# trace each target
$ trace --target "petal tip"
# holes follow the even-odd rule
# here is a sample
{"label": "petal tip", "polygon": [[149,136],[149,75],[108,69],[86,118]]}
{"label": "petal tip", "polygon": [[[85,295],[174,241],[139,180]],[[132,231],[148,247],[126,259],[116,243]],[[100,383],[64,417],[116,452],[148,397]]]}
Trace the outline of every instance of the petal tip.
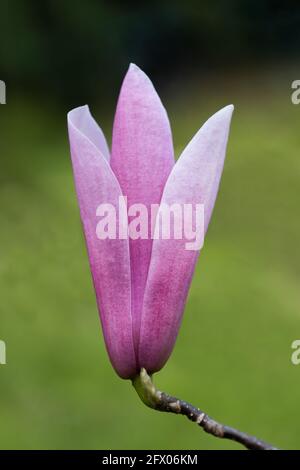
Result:
{"label": "petal tip", "polygon": [[216,114],[222,115],[226,116],[231,117],[232,114],[234,110],[234,105],[232,104],[230,104],[226,106],[219,110]]}
{"label": "petal tip", "polygon": [[214,125],[222,125],[229,126],[230,124],[234,108],[234,104],[231,104],[224,107],[219,110],[208,119],[204,124],[200,130],[209,126],[213,124]]}
{"label": "petal tip", "polygon": [[130,81],[136,85],[140,83],[141,84],[146,82],[150,82],[149,78],[143,70],[135,64],[134,63],[130,63],[128,70],[125,77],[124,81]]}
{"label": "petal tip", "polygon": [[70,135],[70,136],[74,134],[74,132],[82,138],[86,139],[99,150],[108,161],[110,157],[110,152],[104,135],[102,129],[98,125],[93,117],[87,104],[80,106],[75,108],[69,111],[67,115],[67,123]]}
{"label": "petal tip", "polygon": [[137,71],[141,69],[134,63],[130,63],[129,66],[128,71]]}
{"label": "petal tip", "polygon": [[144,73],[141,68],[134,63],[130,63],[128,70],[128,72],[139,73],[145,74]]}
{"label": "petal tip", "polygon": [[86,103],[85,105],[79,106],[70,110],[67,114],[67,118],[68,122],[74,125],[74,118],[76,121],[76,116],[80,115],[82,113],[89,113],[90,115],[90,110],[88,105]]}
{"label": "petal tip", "polygon": [[233,104],[231,104],[227,105],[224,109],[225,111],[226,109],[228,113],[232,114],[235,108]]}

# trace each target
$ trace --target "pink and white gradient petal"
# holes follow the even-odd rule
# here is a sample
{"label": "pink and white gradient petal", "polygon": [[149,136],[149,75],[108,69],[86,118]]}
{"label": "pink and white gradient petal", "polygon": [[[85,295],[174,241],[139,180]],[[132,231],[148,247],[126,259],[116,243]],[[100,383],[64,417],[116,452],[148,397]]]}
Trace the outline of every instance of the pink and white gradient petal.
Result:
{"label": "pink and white gradient petal", "polygon": [[82,222],[84,229],[90,264],[104,336],[107,350],[112,364],[118,374],[123,378],[129,378],[135,375],[137,371],[136,357],[133,344],[131,306],[131,282],[129,240],[112,239],[98,240],[96,232],[97,220],[96,213],[97,207],[102,203],[108,203],[116,207],[122,194],[120,186],[107,160],[106,147],[103,142],[102,135],[97,129],[93,120],[85,107],[80,107],[68,113],[68,123],[73,169]]}
{"label": "pink and white gradient petal", "polygon": [[[180,240],[154,240],[149,271],[144,298],[141,326],[138,360],[139,366],[143,367],[150,373],[160,370],[170,356],[178,334],[186,300],[199,252],[187,250],[185,245],[187,241],[184,237]],[[231,105],[222,109],[211,117],[202,127],[185,149],[171,172],[165,187],[161,202],[171,205],[175,203],[204,204],[204,216],[205,232],[208,226],[217,194],[224,161],[233,106]]]}

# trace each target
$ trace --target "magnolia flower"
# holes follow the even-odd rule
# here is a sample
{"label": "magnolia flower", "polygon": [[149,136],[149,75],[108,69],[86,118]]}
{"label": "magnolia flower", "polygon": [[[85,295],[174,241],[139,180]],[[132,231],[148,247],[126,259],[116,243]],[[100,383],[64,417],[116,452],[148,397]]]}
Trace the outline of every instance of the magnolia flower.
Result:
{"label": "magnolia flower", "polygon": [[96,232],[98,219],[96,215],[99,204],[104,203],[117,207],[120,197],[126,196],[128,205],[142,204],[149,208],[153,204],[194,203],[204,204],[204,231],[206,231],[215,201],[223,166],[233,106],[227,106],[212,116],[196,134],[175,164],[170,124],[165,110],[150,80],[137,66],[131,64],[121,88],[113,128],[111,153],[103,133],[92,117],[87,106],[79,107],[69,112],[68,117],[69,136],[75,182],[97,300],[106,346],[112,365],[120,377],[133,379],[143,367],[151,374],[161,369],[171,354],[179,329],[186,299],[199,251],[186,250],[184,238],[164,240],[147,238],[98,239]]}

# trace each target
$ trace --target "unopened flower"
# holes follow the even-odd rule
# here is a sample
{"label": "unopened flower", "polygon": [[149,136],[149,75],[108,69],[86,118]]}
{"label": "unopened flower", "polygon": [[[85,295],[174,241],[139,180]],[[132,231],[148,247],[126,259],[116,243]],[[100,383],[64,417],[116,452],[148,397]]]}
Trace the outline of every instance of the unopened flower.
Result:
{"label": "unopened flower", "polygon": [[143,367],[150,373],[160,370],[171,354],[179,329],[186,299],[199,251],[186,249],[186,237],[165,239],[146,237],[135,238],[123,237],[99,239],[97,235],[97,208],[103,203],[118,208],[120,199],[125,197],[129,206],[140,204],[150,209],[151,205],[200,204],[204,206],[204,233],[207,228],[215,201],[223,166],[233,106],[227,106],[212,116],[196,134],[175,164],[171,131],[166,112],[150,80],[137,66],[131,65],[122,85],[113,126],[112,148],[110,153],[103,133],[92,117],[87,106],[77,108],[68,113],[68,125],[74,176],[93,279],[107,351],[114,368],[121,378],[134,378]]}

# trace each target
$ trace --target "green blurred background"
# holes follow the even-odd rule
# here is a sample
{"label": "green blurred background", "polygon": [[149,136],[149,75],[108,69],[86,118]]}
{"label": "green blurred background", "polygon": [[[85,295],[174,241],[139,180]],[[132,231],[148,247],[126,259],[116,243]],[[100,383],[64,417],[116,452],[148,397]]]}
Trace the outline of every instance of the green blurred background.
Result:
{"label": "green blurred background", "polygon": [[110,366],[103,343],[73,183],[66,129],[66,113],[70,108],[88,102],[110,141],[113,116],[120,85],[129,63],[134,61],[151,77],[169,113],[177,156],[205,120],[224,105],[233,103],[235,108],[225,168],[220,191],[204,249],[200,257],[176,347],[166,367],[155,377],[158,387],[192,402],[223,422],[259,436],[282,448],[300,449],[299,393],[300,389],[300,367],[291,364],[291,341],[300,338],[299,251],[300,107],[291,103],[291,81],[299,79],[300,9],[298,2],[258,1],[205,1],[201,2],[155,1],[148,2],[54,1],[39,2],[10,0],[1,3],[0,56],[0,78],[7,84],[7,105],[0,105],[0,338],[7,344],[7,365],[0,366],[0,448],[113,449],[238,449],[238,445],[208,436],[182,417],[156,413],[142,405],[130,383],[119,379]]}

